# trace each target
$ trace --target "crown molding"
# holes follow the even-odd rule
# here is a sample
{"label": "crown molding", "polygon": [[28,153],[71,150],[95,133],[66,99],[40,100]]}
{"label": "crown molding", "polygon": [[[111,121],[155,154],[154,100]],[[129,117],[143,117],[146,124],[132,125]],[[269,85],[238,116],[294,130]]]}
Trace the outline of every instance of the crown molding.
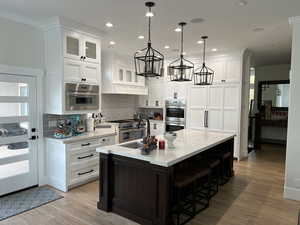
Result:
{"label": "crown molding", "polygon": [[1,11],[0,14],[0,18],[2,18],[13,21],[15,22],[24,24],[32,26],[40,29],[42,28],[39,22],[33,20],[27,17],[18,15],[13,13],[5,12]]}

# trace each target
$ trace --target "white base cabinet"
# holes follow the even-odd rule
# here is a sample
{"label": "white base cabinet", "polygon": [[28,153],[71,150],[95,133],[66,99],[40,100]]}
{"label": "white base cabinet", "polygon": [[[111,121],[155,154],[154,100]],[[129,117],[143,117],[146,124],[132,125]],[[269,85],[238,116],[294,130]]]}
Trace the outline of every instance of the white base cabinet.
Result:
{"label": "white base cabinet", "polygon": [[77,186],[88,182],[97,179],[99,175],[99,155],[96,151],[96,148],[115,144],[115,136],[105,136],[107,137],[102,137],[84,140],[85,141],[76,142],[68,144],[64,144],[62,140],[47,138],[45,142],[47,153],[47,162],[48,180],[48,184],[59,190],[66,192],[70,189]]}

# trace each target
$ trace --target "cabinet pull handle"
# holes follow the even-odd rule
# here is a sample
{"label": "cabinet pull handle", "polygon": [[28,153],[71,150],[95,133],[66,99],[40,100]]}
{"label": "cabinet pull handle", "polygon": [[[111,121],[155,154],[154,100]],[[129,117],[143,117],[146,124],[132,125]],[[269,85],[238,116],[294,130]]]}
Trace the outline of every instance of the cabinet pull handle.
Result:
{"label": "cabinet pull handle", "polygon": [[79,176],[86,174],[88,174],[94,172],[93,168],[92,170],[86,172],[78,173]]}
{"label": "cabinet pull handle", "polygon": [[226,80],[221,80],[221,82],[226,82]]}
{"label": "cabinet pull handle", "polygon": [[206,126],[208,129],[208,111],[206,111]]}
{"label": "cabinet pull handle", "polygon": [[157,129],[157,124],[153,124],[153,128],[156,129]]}
{"label": "cabinet pull handle", "polygon": [[81,81],[85,82],[86,80],[86,78],[82,78]]}
{"label": "cabinet pull handle", "polygon": [[159,106],[159,101],[156,101],[156,106]]}
{"label": "cabinet pull handle", "polygon": [[76,158],[80,160],[82,159],[89,158],[90,158],[94,156],[94,154],[91,154],[86,156],[80,157]]}
{"label": "cabinet pull handle", "polygon": [[146,106],[148,106],[148,100],[146,100]]}
{"label": "cabinet pull handle", "polygon": [[82,147],[89,146],[90,144],[91,143],[87,143],[85,144],[81,144]]}

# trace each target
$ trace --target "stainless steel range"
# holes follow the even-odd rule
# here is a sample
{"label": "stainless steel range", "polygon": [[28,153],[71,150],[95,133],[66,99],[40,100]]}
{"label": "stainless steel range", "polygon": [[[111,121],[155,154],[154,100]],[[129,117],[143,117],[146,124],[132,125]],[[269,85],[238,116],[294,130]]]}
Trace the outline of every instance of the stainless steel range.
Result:
{"label": "stainless steel range", "polygon": [[134,140],[143,138],[145,136],[146,132],[146,123],[142,121],[142,122],[137,120],[129,119],[127,120],[122,120],[108,121],[111,123],[116,123],[118,124],[119,132],[119,143],[122,143]]}

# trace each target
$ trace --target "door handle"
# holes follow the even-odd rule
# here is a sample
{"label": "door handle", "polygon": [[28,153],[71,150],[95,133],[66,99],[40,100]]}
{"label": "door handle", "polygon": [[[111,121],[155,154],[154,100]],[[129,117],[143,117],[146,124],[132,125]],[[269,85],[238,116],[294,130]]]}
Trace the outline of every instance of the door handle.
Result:
{"label": "door handle", "polygon": [[94,154],[91,154],[86,156],[80,157],[76,158],[80,160],[82,159],[89,158],[90,158],[94,156]]}
{"label": "door handle", "polygon": [[88,174],[94,172],[93,168],[92,170],[86,172],[78,173],[79,176],[86,174]]}
{"label": "door handle", "polygon": [[206,111],[206,126],[208,129],[208,111]]}
{"label": "door handle", "polygon": [[81,144],[82,147],[89,146],[90,144],[91,143],[87,143],[85,144]]}

